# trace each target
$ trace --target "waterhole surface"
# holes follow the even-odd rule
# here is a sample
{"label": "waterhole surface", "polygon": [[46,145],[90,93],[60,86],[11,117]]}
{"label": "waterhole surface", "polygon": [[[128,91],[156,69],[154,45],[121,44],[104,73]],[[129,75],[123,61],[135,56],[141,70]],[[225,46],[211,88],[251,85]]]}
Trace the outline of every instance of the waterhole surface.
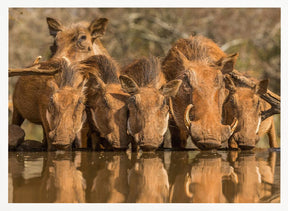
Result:
{"label": "waterhole surface", "polygon": [[120,203],[127,202],[132,203],[137,202],[148,203],[152,202],[173,203],[210,203],[214,202],[225,203],[280,203],[280,151],[259,150],[251,152],[219,151],[202,152],[198,151],[163,151],[150,153],[102,152],[89,152],[85,151],[67,152],[9,152],[9,202],[18,203],[70,203],[74,202],[87,203]]}

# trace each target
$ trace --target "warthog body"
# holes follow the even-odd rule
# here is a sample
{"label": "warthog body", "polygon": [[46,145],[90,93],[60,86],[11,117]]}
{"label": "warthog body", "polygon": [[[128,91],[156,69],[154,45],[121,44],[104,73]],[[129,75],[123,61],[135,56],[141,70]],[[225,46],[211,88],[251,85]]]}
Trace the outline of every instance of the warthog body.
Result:
{"label": "warthog body", "polygon": [[233,81],[228,75],[226,79],[228,89],[230,90],[229,95],[224,105],[224,119],[227,124],[231,124],[235,115],[239,121],[238,125],[234,133],[229,140],[229,146],[232,148],[250,149],[255,147],[260,137],[267,133],[268,133],[270,147],[278,147],[276,140],[275,128],[274,123],[273,116],[268,118],[263,121],[261,119],[261,112],[262,112],[272,107],[264,100],[259,96],[267,92],[268,80],[261,81],[257,84],[255,88],[250,88],[246,87],[236,86]]}
{"label": "warthog body", "polygon": [[[237,121],[233,122],[231,126],[222,124],[222,106],[229,91],[225,89],[224,74],[232,72],[237,55],[226,56],[214,42],[202,36],[197,36],[186,39],[181,39],[177,41],[168,53],[162,64],[163,71],[167,80],[178,79],[182,79],[182,84],[176,96],[172,98],[172,108],[173,118],[175,122],[171,124],[170,130],[172,134],[172,145],[175,147],[185,147],[189,133],[195,145],[201,149],[208,149],[220,147],[222,142],[227,141],[230,136]],[[176,126],[178,131],[174,130]]]}
{"label": "warthog body", "polygon": [[99,56],[94,56],[84,62],[92,69],[88,70],[94,72],[93,76],[91,76],[87,85],[88,87],[87,94],[88,118],[91,125],[89,127],[98,132],[100,137],[105,139],[105,141],[97,141],[98,143],[103,145],[107,148],[122,149],[127,149],[128,145],[131,141],[131,137],[127,133],[127,126],[128,110],[126,104],[129,97],[129,94],[123,92],[120,82],[118,78],[120,73],[117,64],[110,58],[103,55],[97,55]]}
{"label": "warthog body", "polygon": [[[42,124],[44,133],[44,142],[48,140],[48,148],[52,149],[51,140],[53,140],[55,146],[62,148],[64,145],[69,146],[75,137],[75,127],[80,126],[78,120],[73,125],[72,118],[80,119],[78,113],[75,118],[73,111],[79,100],[81,106],[77,107],[82,115],[83,94],[81,90],[83,87],[77,87],[83,80],[83,76],[76,73],[67,73],[71,68],[64,69],[60,67],[65,76],[58,74],[51,76],[24,76],[20,77],[16,85],[13,97],[13,104],[14,109],[13,114],[12,124],[21,125],[25,119],[37,124]],[[59,21],[47,17],[47,21],[50,33],[54,38],[54,43],[51,47],[52,54],[52,58],[48,61],[46,65],[38,65],[52,68],[56,68],[54,63],[64,57],[72,62],[79,61],[96,54],[107,54],[99,39],[105,32],[107,23],[107,19],[103,18],[94,20],[90,24],[84,23],[80,23],[74,24],[69,27],[64,27]],[[46,110],[53,109],[50,113],[59,112],[57,115],[50,115],[46,119]],[[72,122],[68,124],[62,122],[58,122],[60,117],[66,121],[72,120]],[[58,103],[63,105],[59,107],[54,101],[50,101],[50,97]],[[60,128],[55,131],[55,127],[61,126],[63,128],[59,131]],[[72,106],[71,110],[66,106]],[[50,85],[47,85],[48,80]],[[51,107],[56,106],[55,108]]]}
{"label": "warthog body", "polygon": [[59,149],[70,148],[72,143],[82,126],[84,116],[83,115],[85,107],[84,105],[85,101],[83,75],[76,67],[66,66],[66,64],[63,64],[61,75],[60,73],[61,83],[57,84],[53,76],[40,77],[34,76],[20,77],[16,85],[13,96],[13,105],[14,107],[12,120],[12,124],[22,125],[24,118],[36,124],[41,124],[43,127],[44,138],[45,144],[48,144],[48,149]]}
{"label": "warthog body", "polygon": [[158,148],[163,141],[163,137],[168,128],[168,120],[169,118],[168,107],[166,103],[167,98],[174,96],[177,92],[181,83],[181,80],[174,80],[167,83],[161,70],[160,64],[158,58],[144,58],[136,61],[123,69],[119,78],[123,89],[125,92],[130,94],[130,97],[127,103],[129,113],[127,125],[129,134],[133,136],[135,142],[144,150],[149,150]]}

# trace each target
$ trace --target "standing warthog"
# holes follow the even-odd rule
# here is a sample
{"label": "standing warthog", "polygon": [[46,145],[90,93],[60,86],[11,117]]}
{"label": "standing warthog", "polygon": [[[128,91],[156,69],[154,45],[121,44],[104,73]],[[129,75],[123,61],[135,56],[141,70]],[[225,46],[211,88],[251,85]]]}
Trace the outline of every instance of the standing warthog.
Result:
{"label": "standing warthog", "polygon": [[[44,141],[47,142],[46,138],[57,140],[60,134],[55,133],[53,132],[54,128],[51,128],[53,120],[49,128],[46,116],[46,111],[50,96],[59,88],[57,84],[69,84],[76,73],[71,73],[72,78],[68,79],[69,74],[66,74],[67,70],[62,70],[67,76],[63,77],[61,74],[56,74],[63,67],[58,63],[62,61],[61,57],[64,57],[72,62],[80,61],[96,54],[106,54],[109,56],[107,52],[100,42],[99,38],[104,35],[108,20],[104,18],[96,19],[89,24],[84,22],[71,25],[70,27],[65,27],[58,21],[52,18],[47,18],[48,27],[51,35],[55,38],[53,46],[51,46],[52,57],[49,61],[41,63],[34,62],[32,66],[28,68],[18,69],[9,69],[9,76],[23,75],[19,79],[16,85],[13,102],[14,104],[14,108],[12,124],[21,125],[25,118],[34,123],[42,124],[44,131]],[[63,136],[56,143],[62,146],[64,143],[69,145],[72,137],[63,141]],[[48,140],[48,148],[51,149],[51,144]],[[51,87],[46,83],[50,80]],[[74,117],[72,111],[68,114]],[[77,102],[68,97],[73,103]],[[50,130],[52,134],[45,134]],[[78,87],[73,86],[69,85],[74,89]],[[55,74],[54,76],[42,76],[45,75],[52,75]],[[63,101],[66,107],[67,101]],[[41,76],[31,76],[39,74]],[[77,76],[78,80],[82,80]],[[50,117],[54,115],[49,115]],[[72,92],[71,90],[67,91]]]}
{"label": "standing warthog", "polygon": [[69,65],[65,58],[60,65],[62,70],[59,77],[61,80],[57,84],[53,76],[38,77],[36,76],[22,76],[17,83],[13,95],[13,105],[14,107],[12,120],[12,124],[21,125],[26,118],[33,123],[41,124],[43,128],[44,140],[45,145],[48,145],[48,150],[70,148],[72,143],[75,139],[77,134],[81,129],[85,116],[84,109],[85,97],[84,92],[85,80],[83,79],[83,75],[76,65]]}
{"label": "standing warthog", "polygon": [[129,114],[127,124],[129,134],[133,136],[135,142],[144,150],[149,150],[158,148],[163,141],[163,137],[167,130],[168,129],[169,109],[166,103],[168,97],[175,96],[181,84],[181,80],[174,80],[167,83],[161,70],[160,63],[157,58],[152,57],[151,59],[144,58],[137,60],[122,70],[121,75],[119,78],[123,89],[126,93],[130,94],[130,97],[128,101],[128,106]]}
{"label": "standing warthog", "polygon": [[226,80],[226,85],[229,90],[229,95],[224,104],[224,108],[223,117],[227,124],[229,124],[232,122],[235,115],[239,122],[234,134],[230,137],[229,142],[229,146],[232,148],[250,149],[255,147],[255,146],[260,139],[258,138],[268,132],[270,147],[278,147],[276,140],[276,136],[273,115],[264,120],[262,118],[262,112],[271,108],[271,106],[264,100],[259,97],[267,92],[268,80],[264,80],[259,82],[254,88],[247,87],[235,86],[235,85],[231,77],[229,75],[225,78]]}
{"label": "standing warthog", "polygon": [[129,98],[129,94],[123,92],[118,78],[120,73],[117,64],[109,57],[102,55],[98,55],[81,62],[83,63],[91,69],[87,71],[93,72],[87,84],[88,89],[87,94],[88,119],[92,126],[91,128],[99,133],[100,137],[105,139],[105,141],[98,141],[96,142],[108,148],[121,149],[127,149],[129,144],[131,141],[131,137],[127,133],[127,125],[128,111],[126,103]]}
{"label": "standing warthog", "polygon": [[176,96],[172,98],[172,103],[171,108],[173,118],[179,131],[175,131],[175,125],[171,125],[172,139],[172,145],[178,147],[185,147],[189,133],[195,145],[201,149],[210,149],[220,147],[222,142],[227,141],[233,132],[237,123],[236,118],[231,125],[222,125],[222,106],[229,91],[225,89],[224,74],[228,73],[232,71],[238,54],[226,56],[214,42],[204,37],[198,36],[187,38],[178,40],[169,52],[162,64],[163,72],[168,80],[177,79],[181,79],[182,83]]}

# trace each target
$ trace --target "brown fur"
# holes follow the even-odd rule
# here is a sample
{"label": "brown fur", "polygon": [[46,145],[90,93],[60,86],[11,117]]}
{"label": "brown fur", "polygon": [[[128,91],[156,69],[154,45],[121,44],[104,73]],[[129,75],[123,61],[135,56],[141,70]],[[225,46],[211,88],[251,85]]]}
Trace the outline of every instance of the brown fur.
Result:
{"label": "brown fur", "polygon": [[[222,124],[221,119],[223,103],[228,93],[225,89],[224,78],[224,74],[232,71],[237,55],[227,56],[213,41],[201,36],[197,36],[186,39],[181,39],[177,41],[169,51],[162,64],[163,71],[167,80],[176,79],[182,79],[182,84],[177,95],[172,100],[174,115],[170,129],[172,134],[172,143],[174,147],[185,147],[189,132],[195,145],[202,149],[215,148],[220,147],[221,142],[227,141],[230,135],[230,127]],[[189,104],[193,104],[193,108],[191,113],[192,121],[188,132],[184,123],[184,111]]]}
{"label": "brown fur", "polygon": [[[21,125],[25,118],[34,123],[42,124],[44,133],[44,141],[49,137],[48,131],[50,131],[46,117],[46,110],[49,102],[49,98],[53,92],[47,84],[48,81],[52,81],[53,84],[63,85],[69,81],[73,81],[68,78],[75,73],[69,73],[65,70],[61,70],[65,75],[57,74],[54,76],[24,76],[20,77],[16,85],[13,97],[14,108],[12,124]],[[103,47],[99,39],[105,32],[107,23],[107,19],[97,19],[88,24],[75,24],[69,27],[65,27],[58,21],[51,18],[47,18],[47,21],[50,33],[55,39],[54,43],[55,45],[52,51],[52,60],[64,57],[73,62],[81,60],[96,54],[107,54],[106,50]],[[48,140],[48,147],[51,148],[51,144]]]}
{"label": "brown fur", "polygon": [[120,80],[122,87],[125,92],[131,94],[127,104],[128,105],[129,115],[127,124],[129,134],[133,136],[136,143],[144,150],[157,149],[163,141],[163,136],[167,130],[169,113],[168,115],[168,107],[166,103],[167,98],[176,94],[182,81],[176,80],[166,83],[163,73],[161,72],[160,63],[157,58],[143,58],[136,61],[124,69],[121,73]]}
{"label": "brown fur", "polygon": [[56,84],[53,76],[42,77],[34,76],[24,76],[19,79],[15,87],[13,98],[14,107],[12,120],[12,124],[21,125],[25,118],[33,123],[42,125],[44,136],[44,143],[48,146],[48,150],[65,148],[70,147],[82,125],[82,121],[85,100],[84,89],[83,76],[76,67],[66,66],[62,68],[63,73],[61,77],[65,78],[65,83]]}
{"label": "brown fur", "polygon": [[[260,137],[268,133],[270,147],[278,147],[276,140],[275,128],[274,123],[273,116],[268,118],[263,121],[261,119],[261,112],[267,110],[271,107],[267,102],[260,98],[260,95],[266,93],[268,84],[268,81],[262,81],[254,88],[250,88],[238,86],[234,85],[233,81],[227,79],[227,85],[229,90],[230,88],[230,93],[224,105],[224,119],[226,122],[228,124],[232,122],[235,115],[239,121],[238,125],[233,135],[229,140],[229,146],[232,148],[236,148],[249,149],[254,148],[258,141]],[[256,132],[259,122],[260,120],[261,124]]]}

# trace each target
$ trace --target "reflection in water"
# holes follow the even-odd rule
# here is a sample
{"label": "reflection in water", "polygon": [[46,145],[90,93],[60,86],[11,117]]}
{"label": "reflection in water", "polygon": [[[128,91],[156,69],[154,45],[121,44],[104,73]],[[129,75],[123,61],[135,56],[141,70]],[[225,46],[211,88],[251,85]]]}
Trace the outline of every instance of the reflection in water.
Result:
{"label": "reflection in water", "polygon": [[216,152],[182,151],[163,151],[138,155],[133,153],[129,156],[124,152],[77,152],[59,152],[23,153],[9,152],[9,202],[35,203],[39,202],[44,203],[70,203],[74,202],[103,203],[118,203],[127,202],[132,203],[136,202],[145,203],[149,202],[154,203],[158,202],[163,203],[174,202],[189,203],[218,202],[222,203],[280,202],[280,152],[270,152],[266,151],[254,152],[239,152],[235,151],[227,152],[220,151]]}
{"label": "reflection in water", "polygon": [[147,202],[156,203],[163,203],[168,202],[169,190],[169,186],[168,175],[163,163],[162,159],[156,155],[150,153],[146,155],[145,154],[138,160],[134,163],[132,168],[128,174],[129,194],[126,202],[149,203]]}

